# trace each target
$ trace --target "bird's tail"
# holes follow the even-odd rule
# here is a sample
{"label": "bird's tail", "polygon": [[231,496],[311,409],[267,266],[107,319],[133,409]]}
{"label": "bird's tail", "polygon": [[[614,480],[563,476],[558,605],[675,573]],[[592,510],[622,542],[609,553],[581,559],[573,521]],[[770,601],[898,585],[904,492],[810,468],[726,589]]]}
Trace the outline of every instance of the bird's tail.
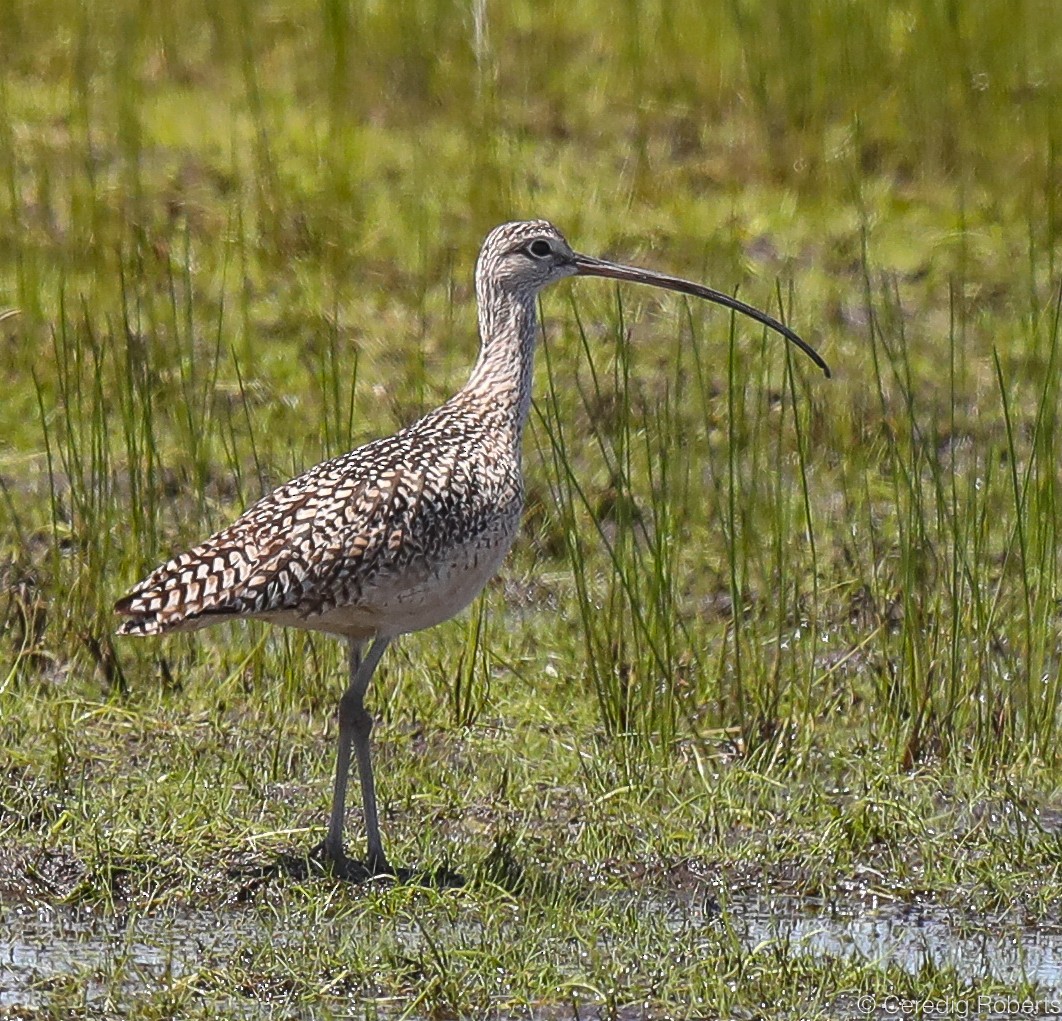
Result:
{"label": "bird's tail", "polygon": [[189,551],[180,554],[158,568],[115,603],[114,611],[124,618],[117,630],[118,635],[147,636],[170,632],[195,630],[247,611],[241,599],[247,581],[256,573],[255,550],[229,540],[227,532],[222,532]]}

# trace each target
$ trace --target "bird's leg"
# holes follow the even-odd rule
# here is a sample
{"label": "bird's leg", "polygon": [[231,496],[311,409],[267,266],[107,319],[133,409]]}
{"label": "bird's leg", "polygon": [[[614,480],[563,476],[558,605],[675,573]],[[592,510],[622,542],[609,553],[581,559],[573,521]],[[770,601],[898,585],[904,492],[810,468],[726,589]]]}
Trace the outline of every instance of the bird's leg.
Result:
{"label": "bird's leg", "polygon": [[339,863],[345,859],[343,835],[345,820],[346,791],[349,777],[350,757],[353,732],[349,725],[345,725],[343,717],[343,705],[353,688],[362,659],[365,644],[351,639],[349,644],[348,659],[350,674],[349,686],[340,703],[339,718],[339,732],[332,807],[327,835],[321,847],[326,858]]}
{"label": "bird's leg", "polygon": [[325,857],[338,864],[346,863],[343,837],[346,795],[352,745],[356,756],[362,795],[368,846],[368,868],[372,873],[387,871],[389,867],[383,849],[379,830],[369,742],[374,720],[364,707],[364,695],[375,669],[390,640],[386,637],[378,637],[363,657],[363,642],[351,639],[349,656],[350,682],[339,704],[339,739],[333,801],[328,831],[323,847]]}

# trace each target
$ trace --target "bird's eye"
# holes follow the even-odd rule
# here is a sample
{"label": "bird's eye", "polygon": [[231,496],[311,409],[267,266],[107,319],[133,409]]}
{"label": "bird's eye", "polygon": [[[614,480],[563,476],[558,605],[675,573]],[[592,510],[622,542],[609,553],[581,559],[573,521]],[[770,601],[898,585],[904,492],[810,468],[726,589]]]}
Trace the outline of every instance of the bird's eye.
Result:
{"label": "bird's eye", "polygon": [[548,241],[540,239],[536,239],[529,244],[528,251],[537,258],[544,258],[550,256],[553,250]]}

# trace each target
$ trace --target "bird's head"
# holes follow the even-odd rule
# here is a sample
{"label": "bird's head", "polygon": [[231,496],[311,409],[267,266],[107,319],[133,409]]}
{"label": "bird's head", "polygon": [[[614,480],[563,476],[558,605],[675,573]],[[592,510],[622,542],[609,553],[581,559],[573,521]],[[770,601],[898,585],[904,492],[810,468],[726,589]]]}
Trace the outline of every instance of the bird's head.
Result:
{"label": "bird's head", "polygon": [[523,301],[531,301],[541,289],[561,279],[577,275],[602,277],[645,284],[694,296],[729,308],[753,319],[779,333],[810,357],[826,376],[830,375],[829,367],[819,354],[790,328],[772,316],[725,293],[681,278],[611,262],[574,252],[562,234],[547,220],[508,222],[494,229],[484,241],[477,264],[476,274],[478,297],[482,308],[489,308],[500,292]]}
{"label": "bird's head", "polygon": [[495,228],[485,239],[478,260],[476,273],[477,281],[520,294],[535,294],[545,286],[577,273],[576,256],[564,237],[552,224],[544,220],[508,222]]}

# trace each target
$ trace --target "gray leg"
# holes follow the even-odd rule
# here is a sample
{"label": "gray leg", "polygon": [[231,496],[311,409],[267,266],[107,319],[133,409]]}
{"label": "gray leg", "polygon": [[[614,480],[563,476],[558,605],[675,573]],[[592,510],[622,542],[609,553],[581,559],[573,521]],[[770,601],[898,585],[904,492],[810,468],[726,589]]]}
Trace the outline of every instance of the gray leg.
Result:
{"label": "gray leg", "polygon": [[346,793],[352,744],[356,756],[361,787],[368,846],[368,867],[374,871],[388,869],[379,830],[370,749],[370,737],[373,725],[372,716],[364,709],[364,695],[378,662],[391,640],[387,637],[378,637],[363,658],[364,643],[351,639],[349,656],[350,682],[339,704],[339,739],[332,811],[324,847],[325,856],[335,862],[345,862],[343,843]]}

